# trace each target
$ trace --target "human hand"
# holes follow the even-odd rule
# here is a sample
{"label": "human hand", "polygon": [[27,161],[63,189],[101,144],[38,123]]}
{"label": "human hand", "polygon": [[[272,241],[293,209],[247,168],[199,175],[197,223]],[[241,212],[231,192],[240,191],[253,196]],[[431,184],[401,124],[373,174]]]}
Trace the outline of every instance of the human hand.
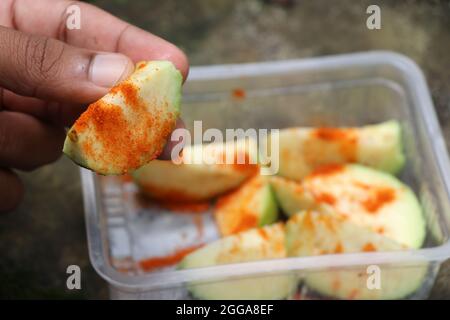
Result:
{"label": "human hand", "polygon": [[[183,52],[169,42],[125,22],[89,4],[65,0],[0,0],[0,212],[12,210],[20,201],[23,193],[23,187],[18,176],[10,169],[31,170],[55,160],[60,156],[65,134],[64,127],[70,125],[84,110],[88,104],[106,94],[109,88],[119,81],[127,77],[133,70],[134,63],[143,60],[171,60],[186,78],[188,71],[188,61]],[[70,30],[66,28],[66,9],[74,4],[79,6],[81,14],[81,29]]]}

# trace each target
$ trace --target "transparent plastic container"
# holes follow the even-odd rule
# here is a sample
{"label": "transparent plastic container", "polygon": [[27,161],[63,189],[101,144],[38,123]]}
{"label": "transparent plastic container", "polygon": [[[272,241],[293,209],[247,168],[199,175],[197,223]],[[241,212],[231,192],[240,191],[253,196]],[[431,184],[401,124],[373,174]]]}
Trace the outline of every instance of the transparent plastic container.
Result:
{"label": "transparent plastic container", "polygon": [[[219,238],[210,210],[203,213],[167,214],[166,209],[146,204],[137,195],[135,186],[128,178],[98,176],[86,169],[81,170],[90,256],[93,267],[111,285],[111,298],[150,299],[167,299],[192,298],[185,286],[190,283],[200,285],[247,279],[260,279],[272,275],[318,276],[325,277],[338,272],[349,272],[353,274],[365,274],[369,265],[378,265],[385,276],[388,286],[394,286],[400,274],[426,272],[425,278],[414,292],[403,298],[425,299],[433,284],[441,262],[450,257],[450,172],[448,155],[424,77],[417,65],[405,57],[394,52],[371,52],[298,60],[245,64],[193,67],[184,88],[182,116],[188,128],[192,129],[194,120],[203,120],[203,128],[275,128],[322,125],[341,126],[356,126],[379,122],[390,119],[398,119],[404,128],[404,146],[408,162],[399,177],[416,192],[423,207],[427,225],[427,236],[423,249],[397,252],[375,252],[314,256],[260,261],[185,270],[168,267],[149,271],[142,261],[149,257],[156,257],[169,254],[178,248],[187,248]],[[300,284],[297,291],[287,298],[294,299],[330,298],[318,294],[306,284]],[[367,285],[365,275],[352,282],[356,290],[363,290]],[[245,98],[233,95],[237,88]]]}

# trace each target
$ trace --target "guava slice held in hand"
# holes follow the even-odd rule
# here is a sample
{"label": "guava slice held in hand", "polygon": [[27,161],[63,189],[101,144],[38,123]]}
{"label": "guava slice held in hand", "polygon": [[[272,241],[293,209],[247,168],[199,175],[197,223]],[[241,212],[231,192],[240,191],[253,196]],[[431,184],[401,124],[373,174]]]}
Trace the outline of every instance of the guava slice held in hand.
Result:
{"label": "guava slice held in hand", "polygon": [[91,104],[75,123],[69,131],[65,141],[63,152],[75,162],[82,166],[104,175],[121,174],[134,170],[151,161],[159,156],[176,124],[179,114],[181,94],[182,76],[170,61],[149,61],[138,63],[134,72],[131,76],[111,89],[109,93],[99,100]]}

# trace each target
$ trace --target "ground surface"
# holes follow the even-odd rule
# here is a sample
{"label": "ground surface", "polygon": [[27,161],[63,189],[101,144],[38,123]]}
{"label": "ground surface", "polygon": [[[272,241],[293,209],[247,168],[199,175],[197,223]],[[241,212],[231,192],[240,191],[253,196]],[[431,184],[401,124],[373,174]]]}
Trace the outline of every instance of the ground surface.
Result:
{"label": "ground surface", "polygon": [[[450,146],[450,1],[377,1],[382,10],[382,30],[370,31],[365,27],[366,16],[365,11],[371,1],[356,1],[298,0],[294,6],[287,8],[260,0],[239,1],[223,0],[206,1],[198,0],[183,1],[115,0],[92,0],[92,2],[123,18],[170,40],[183,48],[187,53],[192,65],[255,61],[296,58],[378,49],[387,49],[404,53],[416,61],[425,72],[449,149]],[[106,284],[95,272],[90,265],[88,257],[78,168],[65,157],[58,162],[28,174],[22,174],[27,190],[24,202],[15,212],[0,217],[0,298],[108,298],[108,290]],[[450,299],[450,260],[443,265],[431,295],[432,298]],[[66,278],[65,270],[69,264],[78,264],[82,269],[82,291],[73,292],[64,291]]]}

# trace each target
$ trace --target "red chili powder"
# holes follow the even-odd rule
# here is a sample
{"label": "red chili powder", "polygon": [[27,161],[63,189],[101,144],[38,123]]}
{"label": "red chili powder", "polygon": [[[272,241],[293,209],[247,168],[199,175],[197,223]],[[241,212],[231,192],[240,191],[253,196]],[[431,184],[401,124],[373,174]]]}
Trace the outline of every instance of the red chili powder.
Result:
{"label": "red chili powder", "polygon": [[312,213],[311,211],[307,211],[304,215],[302,223],[306,230],[307,229],[312,230],[316,227],[315,226],[314,222],[312,218]]}
{"label": "red chili powder", "polygon": [[372,188],[371,186],[366,184],[359,181],[353,181],[353,183],[356,187],[357,186],[362,189],[366,190],[370,190]]}
{"label": "red chili powder", "polygon": [[139,97],[139,89],[137,86],[130,82],[123,82],[116,86],[111,89],[111,92],[114,93],[120,92],[122,95],[127,105],[137,111],[137,110],[142,109],[140,110],[145,111],[145,105],[144,105]]}
{"label": "red chili powder", "polygon": [[[279,241],[275,243],[275,248],[273,249],[277,252],[281,253],[285,253],[286,251],[285,245],[284,241]],[[267,240],[270,238],[265,239]]]}
{"label": "red chili powder", "polygon": [[[140,166],[143,159],[147,161],[153,160],[161,153],[164,142],[175,127],[174,114],[169,114],[163,119],[159,110],[152,113],[147,112],[145,104],[139,99],[138,88],[131,83],[125,82],[113,88],[112,93],[121,93],[128,107],[140,112],[138,121],[131,126],[120,107],[100,100],[90,105],[75,123],[72,136],[76,138],[78,134],[84,132],[88,126],[93,130],[94,136],[85,140],[81,147],[87,156],[92,157],[101,163],[116,167],[123,173]],[[99,150],[93,150],[93,143],[98,143],[103,147]]]}
{"label": "red chili powder", "polygon": [[92,159],[96,159],[96,153],[95,153],[93,148],[92,143],[89,139],[82,144],[82,149],[85,155],[90,158]]}
{"label": "red chili powder", "polygon": [[236,233],[256,227],[258,224],[258,215],[253,210],[250,203],[254,195],[259,189],[262,183],[258,176],[249,181],[242,187],[219,198],[216,204],[215,213],[216,220],[220,231],[222,235],[227,235]]}
{"label": "red chili powder", "polygon": [[237,99],[244,99],[246,97],[246,93],[245,90],[244,90],[240,88],[237,88],[232,91],[232,96]]}
{"label": "red chili powder", "polygon": [[263,239],[267,240],[269,239],[269,235],[267,234],[266,230],[265,230],[262,228],[256,230],[258,231],[258,232]]}
{"label": "red chili powder", "polygon": [[336,232],[336,227],[333,219],[326,215],[318,215],[317,219],[326,227],[331,231],[334,232]]}
{"label": "red chili powder", "polygon": [[244,213],[239,215],[236,222],[230,230],[229,234],[233,234],[253,228],[257,226],[258,222],[257,216],[253,214],[249,213]]}
{"label": "red chili powder", "polygon": [[366,252],[370,252],[377,251],[375,246],[371,243],[369,243],[371,242],[367,243],[362,247],[362,251]]}
{"label": "red chili powder", "polygon": [[344,251],[343,248],[342,244],[339,242],[336,246],[334,250],[334,253],[342,253]]}
{"label": "red chili powder", "polygon": [[314,197],[317,202],[319,202],[326,203],[330,205],[334,205],[336,202],[336,198],[331,194],[324,192],[319,194],[314,194]]}
{"label": "red chili powder", "polygon": [[327,127],[316,128],[313,132],[317,138],[324,140],[333,141],[346,139],[348,137],[350,129],[346,129]]}
{"label": "red chili powder", "polygon": [[350,128],[341,128],[321,127],[323,128],[318,128],[312,131],[312,136],[325,142],[336,143],[339,145],[339,151],[344,158],[348,162],[355,162],[357,159],[357,145],[358,137],[354,129]]}
{"label": "red chili powder", "polygon": [[125,183],[129,182],[133,182],[133,178],[132,176],[128,174],[125,174],[121,176],[121,180]]}
{"label": "red chili powder", "polygon": [[362,203],[366,210],[372,213],[376,212],[376,211],[386,204],[393,201],[395,198],[395,190],[394,190],[390,188],[381,188],[374,190],[373,194],[372,194],[365,200]]}
{"label": "red chili powder", "polygon": [[169,255],[165,256],[154,257],[142,260],[138,262],[140,267],[145,271],[151,271],[158,268],[175,265],[177,263],[182,260],[185,256],[204,245],[197,245],[178,250]]}
{"label": "red chili powder", "polygon": [[[96,139],[102,144],[105,150],[109,150],[102,157],[104,162],[113,161],[114,164],[116,154],[125,151],[122,146],[124,142],[124,135],[126,136],[129,128],[126,120],[120,107],[116,105],[108,104],[100,100],[90,105],[88,108],[75,123],[74,129],[79,133],[83,132],[87,127],[87,123],[91,123],[95,131]],[[92,156],[92,145],[95,140],[94,139],[86,139],[81,147],[87,156]]]}
{"label": "red chili powder", "polygon": [[325,165],[317,167],[309,176],[310,177],[324,176],[328,176],[332,175],[337,174],[344,170],[345,168],[343,165],[339,164],[328,164],[330,165]]}
{"label": "red chili powder", "polygon": [[142,69],[147,66],[147,62],[141,62],[137,67],[138,70]]}
{"label": "red chili powder", "polygon": [[241,152],[237,151],[233,155],[232,163],[227,163],[227,152],[222,152],[217,155],[217,164],[223,166],[231,166],[234,170],[242,172],[257,173],[259,172],[259,165],[256,163],[250,163],[250,155],[246,152]]}
{"label": "red chili powder", "polygon": [[[245,153],[244,155],[237,153],[236,152],[234,156],[233,169],[236,171],[243,172],[247,172],[252,175],[257,174],[259,171],[259,165],[250,163],[250,157],[248,153]],[[238,160],[243,158],[243,162],[245,163],[238,163]]]}

